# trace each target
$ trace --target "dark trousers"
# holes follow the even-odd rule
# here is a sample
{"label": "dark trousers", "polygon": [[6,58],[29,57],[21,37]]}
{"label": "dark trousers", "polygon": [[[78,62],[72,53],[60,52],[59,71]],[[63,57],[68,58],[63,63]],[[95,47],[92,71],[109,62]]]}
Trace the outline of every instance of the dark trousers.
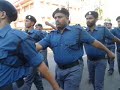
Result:
{"label": "dark trousers", "polygon": [[37,71],[37,69],[32,67],[31,68],[29,75],[25,78],[25,83],[23,88],[27,90],[31,90],[32,83],[34,83],[37,89],[38,90],[44,90],[42,82],[42,78],[41,77]]}
{"label": "dark trousers", "polygon": [[95,90],[105,90],[103,89],[104,87],[104,80],[105,72],[107,64],[107,60],[102,59],[98,61],[92,61],[88,60],[87,62],[88,66],[89,77],[93,85],[94,89]]}
{"label": "dark trousers", "polygon": [[0,90],[13,90],[12,84],[9,84],[9,85],[2,87],[0,87]]}
{"label": "dark trousers", "polygon": [[117,52],[117,57],[118,69],[119,75],[120,73],[120,52]]}
{"label": "dark trousers", "polygon": [[[109,58],[108,56],[108,58],[109,70],[114,70],[114,60]],[[115,48],[107,48],[114,53],[115,53]]]}
{"label": "dark trousers", "polygon": [[22,79],[20,79],[15,82],[2,87],[0,87],[0,90],[27,90],[22,88],[24,84],[24,80]]}
{"label": "dark trousers", "polygon": [[80,60],[80,64],[70,68],[66,69],[60,69],[57,65],[56,68],[55,72],[56,74],[56,80],[61,88],[64,90],[79,90],[79,88],[82,76],[83,70],[83,65],[84,67],[83,62],[84,61]]}

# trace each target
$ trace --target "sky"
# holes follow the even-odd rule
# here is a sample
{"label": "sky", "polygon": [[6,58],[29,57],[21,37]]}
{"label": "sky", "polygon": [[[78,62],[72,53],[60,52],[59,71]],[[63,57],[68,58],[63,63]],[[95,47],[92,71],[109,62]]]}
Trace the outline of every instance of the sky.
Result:
{"label": "sky", "polygon": [[105,11],[105,16],[112,19],[112,22],[116,23],[115,19],[116,19],[117,16],[120,16],[120,9],[119,4],[120,6],[120,0],[107,0],[107,3],[105,5],[105,9],[104,13]]}

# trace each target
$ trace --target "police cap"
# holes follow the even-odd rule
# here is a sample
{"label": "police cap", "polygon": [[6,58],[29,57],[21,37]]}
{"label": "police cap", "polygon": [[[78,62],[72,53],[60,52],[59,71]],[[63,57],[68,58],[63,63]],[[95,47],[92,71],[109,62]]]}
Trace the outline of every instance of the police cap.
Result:
{"label": "police cap", "polygon": [[31,15],[27,15],[26,18],[27,19],[28,19],[33,22],[36,23],[36,21],[35,17]]}
{"label": "police cap", "polygon": [[0,11],[5,11],[8,18],[9,18],[10,22],[15,21],[17,18],[17,11],[15,7],[9,2],[5,0],[0,0]]}
{"label": "police cap", "polygon": [[119,15],[116,19],[116,22],[119,18],[120,20],[120,16]]}
{"label": "police cap", "polygon": [[87,15],[91,15],[95,18],[98,18],[98,13],[95,11],[90,11],[86,13],[85,16],[86,18]]}
{"label": "police cap", "polygon": [[57,13],[61,13],[67,16],[68,18],[69,16],[69,11],[67,9],[63,8],[57,8],[53,13],[52,15],[54,19],[54,15]]}

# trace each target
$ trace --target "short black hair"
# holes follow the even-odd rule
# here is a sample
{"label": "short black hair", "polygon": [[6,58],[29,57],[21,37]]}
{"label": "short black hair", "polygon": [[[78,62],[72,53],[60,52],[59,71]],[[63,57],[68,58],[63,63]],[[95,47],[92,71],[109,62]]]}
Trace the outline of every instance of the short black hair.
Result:
{"label": "short black hair", "polygon": [[37,22],[35,17],[31,15],[27,15],[26,18],[27,19],[28,19],[33,22],[36,23]]}
{"label": "short black hair", "polygon": [[54,19],[54,15],[57,13],[62,13],[68,17],[69,17],[69,11],[67,9],[63,8],[58,8],[53,12],[52,16]]}
{"label": "short black hair", "polygon": [[42,24],[35,24],[38,26],[43,27]]}
{"label": "short black hair", "polygon": [[95,11],[90,11],[86,13],[85,16],[86,18],[87,15],[91,15],[95,18],[98,18],[98,13]]}
{"label": "short black hair", "polygon": [[116,19],[116,22],[119,18],[120,20],[120,16],[119,15]]}
{"label": "short black hair", "polygon": [[10,22],[15,21],[17,19],[18,15],[16,8],[9,2],[5,0],[0,0],[0,11],[5,11],[8,18]]}

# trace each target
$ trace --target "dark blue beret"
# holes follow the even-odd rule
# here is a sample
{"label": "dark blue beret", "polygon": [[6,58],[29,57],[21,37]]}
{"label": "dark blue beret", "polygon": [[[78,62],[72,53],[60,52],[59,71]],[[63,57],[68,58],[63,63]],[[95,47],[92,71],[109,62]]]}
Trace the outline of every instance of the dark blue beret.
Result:
{"label": "dark blue beret", "polygon": [[119,15],[116,19],[116,22],[119,18],[120,20],[120,16]]}
{"label": "dark blue beret", "polygon": [[11,22],[16,20],[17,18],[17,11],[15,7],[9,2],[5,0],[0,0],[0,11],[5,11],[7,16],[8,16],[8,17],[10,21]]}
{"label": "dark blue beret", "polygon": [[61,13],[67,16],[68,18],[69,16],[69,11],[67,9],[63,8],[57,8],[53,13],[52,15],[54,19],[54,15],[57,13]]}
{"label": "dark blue beret", "polygon": [[87,15],[91,15],[96,18],[98,18],[98,13],[95,11],[90,11],[86,13],[85,16],[86,18]]}
{"label": "dark blue beret", "polygon": [[27,19],[28,19],[33,22],[36,23],[36,21],[35,17],[31,15],[27,15],[26,18]]}

